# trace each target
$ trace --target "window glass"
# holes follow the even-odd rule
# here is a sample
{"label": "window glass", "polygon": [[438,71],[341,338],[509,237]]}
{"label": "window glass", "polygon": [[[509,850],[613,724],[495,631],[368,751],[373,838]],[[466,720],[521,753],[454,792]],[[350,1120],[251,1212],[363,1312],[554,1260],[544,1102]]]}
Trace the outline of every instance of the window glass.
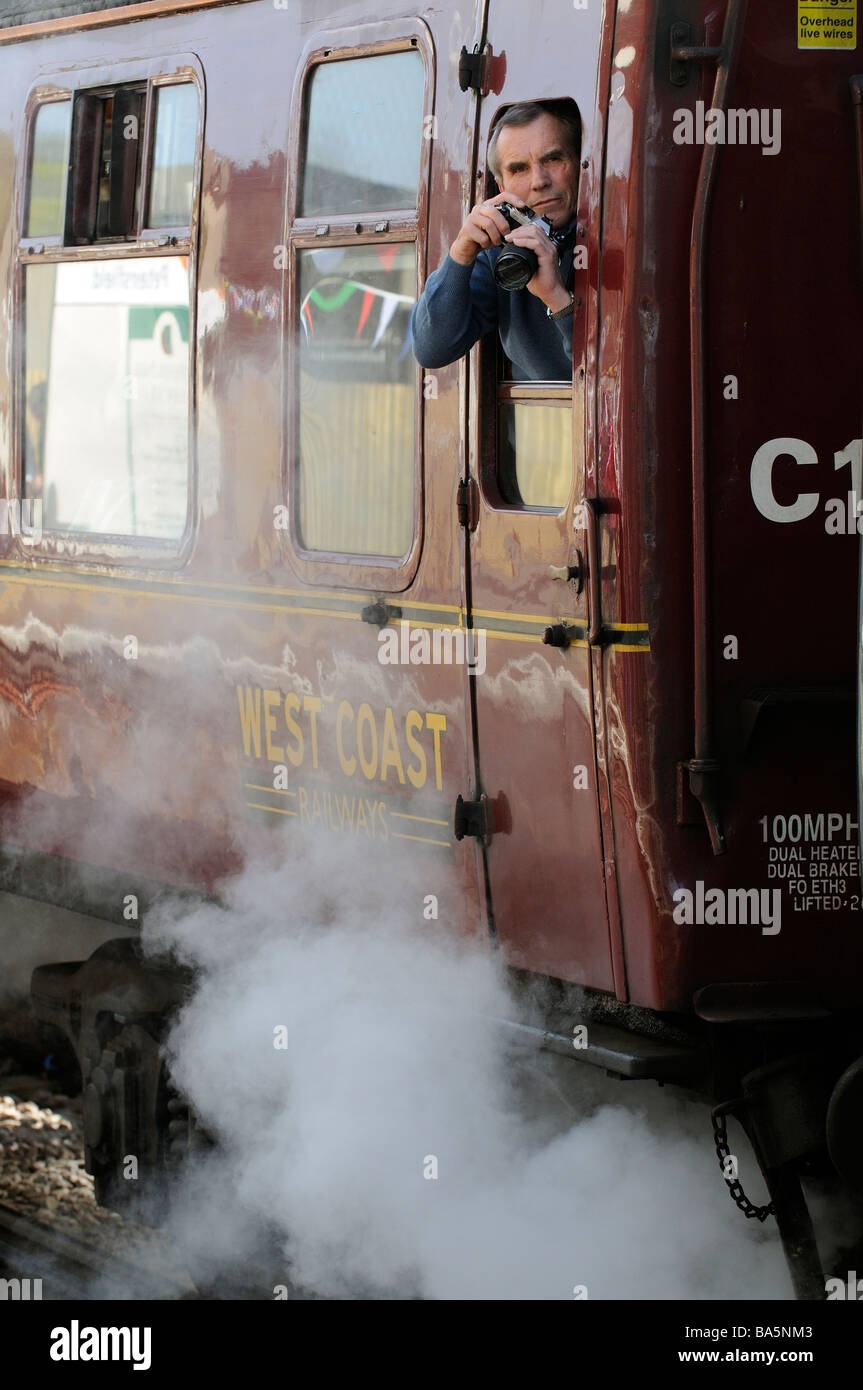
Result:
{"label": "window glass", "polygon": [[568,400],[559,406],[540,403],[519,404],[505,403],[500,406],[498,443],[499,447],[499,484],[502,496],[509,504],[562,509],[568,501],[572,476],[572,402]]}
{"label": "window glass", "polygon": [[414,245],[381,244],[372,246],[318,249],[299,252],[299,383],[298,530],[305,548],[343,553],[400,557],[408,552],[414,534],[415,367],[410,348],[410,311],[415,299],[416,271]]}
{"label": "window glass", "polygon": [[64,194],[70,130],[71,102],[67,100],[43,105],[37,111],[33,129],[29,197],[26,224],[24,235],[31,237],[44,236],[59,236],[63,233],[64,211]]}
{"label": "window glass", "polygon": [[148,221],[150,227],[189,226],[191,219],[198,113],[197,88],[191,83],[157,87],[154,95],[156,103],[154,148]]}
{"label": "window glass", "polygon": [[315,69],[311,83],[301,214],[308,216],[329,213],[404,209],[416,206],[421,145],[424,86],[423,62],[418,51],[411,51],[322,64]]}
{"label": "window glass", "polygon": [[53,265],[28,265],[25,269],[26,313],[24,495],[42,499],[42,525],[50,530],[179,540],[186,525],[188,480],[189,362],[189,284],[186,258],[175,257],[78,261]]}

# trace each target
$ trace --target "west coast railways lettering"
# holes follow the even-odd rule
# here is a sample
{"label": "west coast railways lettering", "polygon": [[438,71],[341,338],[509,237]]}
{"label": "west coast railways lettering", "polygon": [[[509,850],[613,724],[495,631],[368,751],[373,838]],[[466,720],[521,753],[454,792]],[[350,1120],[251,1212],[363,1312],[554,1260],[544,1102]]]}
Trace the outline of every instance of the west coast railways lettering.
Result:
{"label": "west coast railways lettering", "polygon": [[298,785],[296,796],[297,813],[301,824],[385,841],[389,839],[389,828],[387,816],[387,805],[384,800],[355,794],[350,795],[326,789],[312,789]]}
{"label": "west coast railways lettering", "polygon": [[247,758],[316,771],[334,757],[344,776],[372,783],[406,786],[419,790],[432,785],[439,791],[443,789],[442,740],[447,728],[446,714],[410,709],[398,716],[389,705],[377,712],[365,701],[356,708],[346,699],[339,700],[333,720],[324,715],[322,697],[240,685],[237,690],[244,753]]}

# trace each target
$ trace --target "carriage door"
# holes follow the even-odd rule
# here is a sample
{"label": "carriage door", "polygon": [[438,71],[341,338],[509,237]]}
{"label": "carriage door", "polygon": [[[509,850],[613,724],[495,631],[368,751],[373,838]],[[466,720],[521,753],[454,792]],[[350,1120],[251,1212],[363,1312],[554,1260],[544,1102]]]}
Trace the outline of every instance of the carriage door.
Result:
{"label": "carriage door", "polygon": [[[547,384],[506,379],[505,358],[491,338],[472,353],[470,372],[470,489],[463,489],[462,515],[469,527],[467,591],[475,633],[475,712],[480,786],[463,812],[461,832],[485,838],[489,891],[496,933],[511,964],[607,990],[613,989],[597,790],[588,590],[582,560],[588,560],[583,502],[592,489],[585,468],[585,407],[584,342],[591,303],[587,271],[576,273],[575,293],[584,301],[575,319],[574,380]],[[570,97],[577,102],[583,125],[581,159],[597,160],[593,181],[601,175],[601,145],[593,129],[602,5],[575,10],[571,0],[545,0],[541,6],[497,6],[491,1],[487,34],[494,53],[492,92],[480,102],[476,197],[486,196],[485,155],[496,111],[518,101]],[[578,206],[582,222],[590,217],[584,170]]]}

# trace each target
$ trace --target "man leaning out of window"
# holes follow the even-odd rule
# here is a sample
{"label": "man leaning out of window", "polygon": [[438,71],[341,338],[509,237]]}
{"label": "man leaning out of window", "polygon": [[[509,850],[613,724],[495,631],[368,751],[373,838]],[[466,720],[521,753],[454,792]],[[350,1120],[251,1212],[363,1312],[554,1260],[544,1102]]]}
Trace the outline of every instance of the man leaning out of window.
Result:
{"label": "man leaning out of window", "polygon": [[[465,355],[479,338],[497,328],[516,380],[571,380],[572,370],[573,294],[569,287],[576,230],[580,135],[577,117],[552,113],[543,103],[530,102],[510,107],[496,125],[489,145],[487,162],[502,192],[472,208],[441,266],[431,274],[411,316],[415,358],[426,368],[442,367]],[[537,256],[538,270],[523,288],[507,291],[496,282],[492,267],[506,244],[529,248]],[[497,205],[505,202],[518,209],[526,206],[552,224],[554,240],[532,223],[511,229]]]}

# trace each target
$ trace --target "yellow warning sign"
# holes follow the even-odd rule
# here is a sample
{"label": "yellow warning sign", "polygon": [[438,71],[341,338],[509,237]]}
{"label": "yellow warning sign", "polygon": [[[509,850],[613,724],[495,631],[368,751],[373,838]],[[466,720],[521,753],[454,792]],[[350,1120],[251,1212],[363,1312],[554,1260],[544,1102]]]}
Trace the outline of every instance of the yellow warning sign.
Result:
{"label": "yellow warning sign", "polygon": [[821,50],[826,52],[853,51],[856,47],[857,21],[857,0],[798,0],[798,49]]}

